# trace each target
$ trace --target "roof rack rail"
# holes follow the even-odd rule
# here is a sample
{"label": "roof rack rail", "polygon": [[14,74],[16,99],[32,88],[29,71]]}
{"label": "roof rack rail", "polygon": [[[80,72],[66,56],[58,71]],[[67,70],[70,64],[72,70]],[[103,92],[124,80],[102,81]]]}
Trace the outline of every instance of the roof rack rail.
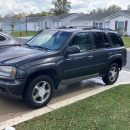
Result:
{"label": "roof rack rail", "polygon": [[76,29],[76,27],[74,26],[63,26],[61,27],[57,28],[59,29]]}
{"label": "roof rack rail", "polygon": [[56,29],[80,29],[89,28],[91,27],[85,26],[62,26]]}
{"label": "roof rack rail", "polygon": [[110,31],[116,31],[109,28],[100,28],[87,26],[63,26],[56,29],[76,29],[89,30],[97,30]]}
{"label": "roof rack rail", "polygon": [[83,30],[93,30],[91,29],[97,30],[110,31],[115,31],[109,28],[101,28],[93,27],[89,27],[87,28],[83,28]]}

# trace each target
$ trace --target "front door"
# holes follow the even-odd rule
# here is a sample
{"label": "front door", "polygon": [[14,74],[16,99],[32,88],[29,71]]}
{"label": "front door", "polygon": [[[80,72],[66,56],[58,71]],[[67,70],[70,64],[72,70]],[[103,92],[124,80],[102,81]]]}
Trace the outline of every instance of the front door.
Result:
{"label": "front door", "polygon": [[80,51],[80,53],[74,54],[70,54],[65,57],[64,62],[64,78],[67,79],[72,78],[79,77],[92,74],[91,71],[91,67],[93,60],[93,58],[91,50],[91,42],[90,33],[88,32],[81,32],[83,33],[79,33],[75,34],[75,35],[72,39],[69,45],[69,47],[74,46],[75,46],[79,47]]}

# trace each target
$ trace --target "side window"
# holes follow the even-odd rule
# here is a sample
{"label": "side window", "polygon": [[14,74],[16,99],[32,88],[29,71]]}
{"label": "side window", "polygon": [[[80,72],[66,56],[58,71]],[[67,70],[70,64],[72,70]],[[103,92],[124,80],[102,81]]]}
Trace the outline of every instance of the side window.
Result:
{"label": "side window", "polygon": [[3,41],[7,40],[6,39],[6,38],[0,35],[0,42]]}
{"label": "side window", "polygon": [[75,35],[72,40],[70,46],[78,46],[79,47],[81,52],[84,52],[91,49],[91,44],[90,33],[79,33]]}
{"label": "side window", "polygon": [[112,41],[113,46],[116,47],[123,46],[124,44],[121,38],[121,37],[116,34],[112,33],[109,33],[109,35]]}
{"label": "side window", "polygon": [[107,37],[105,33],[99,32],[94,32],[94,40],[95,42],[94,49],[97,49],[110,47],[110,45]]}

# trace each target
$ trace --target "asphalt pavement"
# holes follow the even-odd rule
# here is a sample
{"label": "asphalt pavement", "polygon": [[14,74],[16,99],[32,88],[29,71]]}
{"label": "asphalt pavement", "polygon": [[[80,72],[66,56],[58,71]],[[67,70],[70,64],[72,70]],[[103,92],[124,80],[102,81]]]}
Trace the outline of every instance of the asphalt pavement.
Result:
{"label": "asphalt pavement", "polygon": [[125,68],[126,69],[130,71],[130,50],[128,50],[127,53],[127,64]]}
{"label": "asphalt pavement", "polygon": [[15,40],[19,42],[21,44],[23,44],[27,42],[31,37],[25,38],[27,37],[23,38],[15,38]]}

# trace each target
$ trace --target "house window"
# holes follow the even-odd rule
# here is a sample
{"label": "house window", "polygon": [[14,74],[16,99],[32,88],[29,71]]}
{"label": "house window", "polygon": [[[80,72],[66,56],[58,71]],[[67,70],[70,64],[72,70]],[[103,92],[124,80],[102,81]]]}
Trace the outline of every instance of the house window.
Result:
{"label": "house window", "polygon": [[59,22],[57,22],[57,27],[59,27]]}
{"label": "house window", "polygon": [[38,22],[37,27],[39,31],[40,29],[40,22]]}
{"label": "house window", "polygon": [[120,30],[124,31],[125,29],[125,22],[121,21],[118,21],[117,25],[117,29]]}
{"label": "house window", "polygon": [[47,28],[47,22],[45,22],[45,28]]}
{"label": "house window", "polygon": [[103,28],[103,23],[101,22],[100,21],[99,26],[100,29]]}
{"label": "house window", "polygon": [[95,25],[96,28],[98,28],[98,22],[96,22]]}
{"label": "house window", "polygon": [[103,28],[103,23],[101,22],[96,22],[95,25],[96,28]]}
{"label": "house window", "polygon": [[38,22],[38,26],[40,26],[40,22]]}

